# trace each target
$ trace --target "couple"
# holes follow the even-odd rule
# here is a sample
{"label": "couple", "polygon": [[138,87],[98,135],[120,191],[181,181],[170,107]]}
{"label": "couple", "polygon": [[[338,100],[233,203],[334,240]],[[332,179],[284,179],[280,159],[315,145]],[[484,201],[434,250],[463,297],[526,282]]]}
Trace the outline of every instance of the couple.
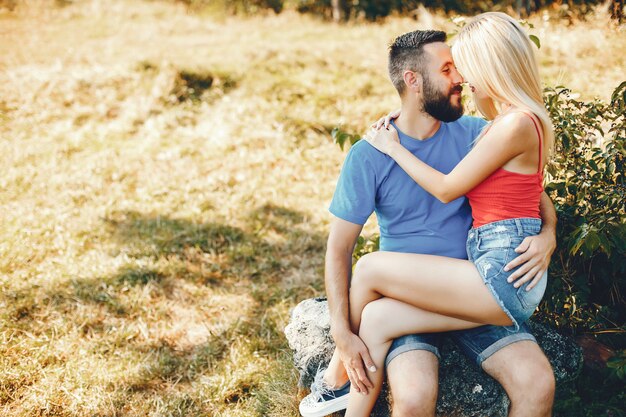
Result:
{"label": "couple", "polygon": [[[337,346],[327,370],[318,373],[311,392],[299,405],[304,417],[323,416],[347,407],[346,416],[368,416],[380,391],[386,368],[393,399],[393,416],[434,416],[437,396],[437,366],[441,334],[452,337],[462,350],[503,386],[511,400],[510,416],[550,416],[555,382],[550,365],[525,323],[537,306],[545,290],[547,265],[555,246],[556,217],[553,205],[542,188],[542,173],[553,138],[552,125],[543,104],[537,64],[531,41],[519,23],[503,13],[486,13],[473,18],[460,32],[451,50],[445,43],[446,34],[439,31],[416,31],[399,36],[389,48],[389,75],[401,98],[401,111],[376,124],[364,139],[352,147],[344,163],[330,209],[334,216],[327,245],[325,279],[331,318],[331,334]],[[380,251],[362,257],[351,273],[352,252],[361,228],[375,210],[381,231]],[[487,125],[482,119],[464,116],[461,95],[462,73],[469,85],[478,108],[492,122]]]}

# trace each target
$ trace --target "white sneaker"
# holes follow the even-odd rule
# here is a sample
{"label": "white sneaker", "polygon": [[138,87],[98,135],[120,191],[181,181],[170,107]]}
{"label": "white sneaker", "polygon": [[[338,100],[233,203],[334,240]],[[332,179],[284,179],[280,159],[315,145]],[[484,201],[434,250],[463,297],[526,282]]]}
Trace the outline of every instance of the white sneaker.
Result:
{"label": "white sneaker", "polygon": [[350,381],[341,387],[336,389],[332,389],[327,386],[323,379],[323,372],[318,372],[311,387],[311,393],[304,398],[300,403],[299,408],[300,414],[304,417],[322,417],[347,408],[350,388]]}

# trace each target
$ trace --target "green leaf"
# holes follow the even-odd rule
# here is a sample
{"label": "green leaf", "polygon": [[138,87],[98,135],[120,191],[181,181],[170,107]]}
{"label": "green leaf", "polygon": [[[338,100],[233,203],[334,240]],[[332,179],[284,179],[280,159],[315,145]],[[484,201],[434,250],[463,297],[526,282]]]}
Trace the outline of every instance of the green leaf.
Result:
{"label": "green leaf", "polygon": [[610,258],[612,250],[612,245],[606,234],[602,232],[598,234],[598,236],[600,243],[600,247]]}
{"label": "green leaf", "polygon": [[586,227],[588,225],[584,224],[581,228],[574,232],[572,237],[574,237],[574,244],[571,246],[570,251],[570,255],[576,255],[579,250],[583,244],[588,231]]}
{"label": "green leaf", "polygon": [[607,172],[609,175],[613,175],[613,174],[615,171],[615,163],[611,162],[610,164],[609,162],[607,169],[608,167]]}
{"label": "green leaf", "polygon": [[618,100],[626,101],[626,81],[624,81],[613,91],[611,99],[612,105],[615,105]]}
{"label": "green leaf", "polygon": [[587,236],[585,240],[585,248],[588,255],[593,255],[593,252],[599,247],[600,243],[600,239],[595,231],[590,231]]}
{"label": "green leaf", "polygon": [[539,50],[540,48],[540,41],[538,37],[534,35],[529,35],[530,40],[536,45]]}

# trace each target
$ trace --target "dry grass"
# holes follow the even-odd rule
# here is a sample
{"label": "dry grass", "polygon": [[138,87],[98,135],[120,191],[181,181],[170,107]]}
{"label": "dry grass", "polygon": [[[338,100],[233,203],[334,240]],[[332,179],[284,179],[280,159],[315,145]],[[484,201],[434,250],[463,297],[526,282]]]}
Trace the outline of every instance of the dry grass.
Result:
{"label": "dry grass", "polygon": [[[93,0],[62,7],[32,2],[13,13],[0,13],[0,203],[0,414],[10,416],[105,416],[296,415],[297,405],[296,377],[282,333],[290,309],[300,300],[323,293],[322,270],[328,205],[343,155],[329,139],[329,131],[341,122],[347,130],[358,131],[385,111],[397,106],[397,99],[385,76],[385,46],[395,35],[419,27],[450,27],[443,18],[423,13],[419,21],[396,18],[381,24],[355,24],[341,27],[289,13],[276,17],[219,20],[189,14],[180,6],[159,2]],[[617,29],[607,29],[602,15],[582,25],[569,28],[537,20],[548,84],[560,80],[586,96],[607,96],[623,75],[626,39]],[[612,45],[613,54],[599,49],[597,44]]]}

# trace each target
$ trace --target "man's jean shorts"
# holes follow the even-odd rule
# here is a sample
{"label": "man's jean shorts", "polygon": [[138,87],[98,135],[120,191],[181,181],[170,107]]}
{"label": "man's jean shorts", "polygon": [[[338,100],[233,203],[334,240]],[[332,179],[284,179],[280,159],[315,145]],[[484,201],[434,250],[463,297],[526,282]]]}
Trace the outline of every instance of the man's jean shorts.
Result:
{"label": "man's jean shorts", "polygon": [[536,341],[526,324],[522,323],[517,330],[513,331],[504,327],[488,325],[471,329],[447,332],[427,334],[415,334],[403,336],[393,341],[386,359],[386,367],[394,358],[403,353],[414,350],[425,350],[431,352],[441,360],[439,351],[443,336],[447,336],[454,340],[466,356],[474,360],[480,368],[483,362],[497,351],[513,343],[525,340]]}

